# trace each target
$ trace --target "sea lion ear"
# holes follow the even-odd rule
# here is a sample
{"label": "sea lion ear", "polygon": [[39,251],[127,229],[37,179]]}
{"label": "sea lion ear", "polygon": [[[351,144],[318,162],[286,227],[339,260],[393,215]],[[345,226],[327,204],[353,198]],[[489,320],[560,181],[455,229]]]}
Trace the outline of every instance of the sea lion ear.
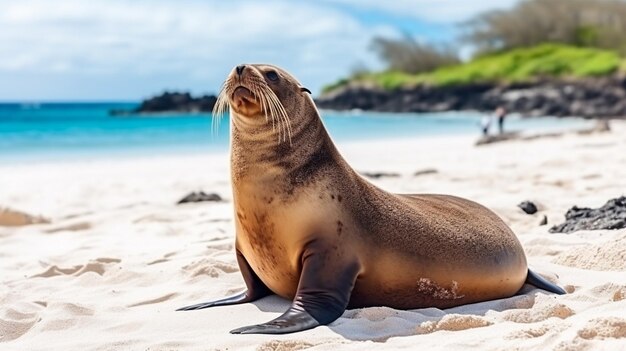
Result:
{"label": "sea lion ear", "polygon": [[308,88],[304,87],[300,87],[301,92],[307,92],[308,94],[312,94],[310,90]]}

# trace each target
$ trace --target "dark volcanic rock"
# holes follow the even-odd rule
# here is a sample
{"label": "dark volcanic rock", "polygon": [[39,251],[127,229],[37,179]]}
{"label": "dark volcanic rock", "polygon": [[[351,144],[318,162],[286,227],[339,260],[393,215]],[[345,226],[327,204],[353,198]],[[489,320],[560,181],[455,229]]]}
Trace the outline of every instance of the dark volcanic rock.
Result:
{"label": "dark volcanic rock", "polygon": [[428,175],[433,174],[437,174],[438,172],[438,170],[436,169],[430,168],[428,169],[419,170],[415,172],[414,172],[413,176],[417,177],[418,176]]}
{"label": "dark volcanic rock", "polygon": [[577,79],[550,79],[529,83],[500,84],[496,83],[472,84],[457,86],[436,86],[420,85],[409,88],[402,88],[390,91],[379,88],[353,84],[339,88],[316,99],[317,106],[324,109],[345,110],[357,109],[390,112],[435,112],[457,110],[472,110],[490,112],[500,105],[509,111],[529,116],[577,116],[591,118],[626,118],[626,78],[619,76],[612,77]]}
{"label": "dark volcanic rock", "polygon": [[529,201],[525,201],[519,204],[518,203],[518,207],[528,214],[535,214],[538,210],[536,206],[533,202]]}
{"label": "dark volcanic rock", "polygon": [[209,95],[198,97],[193,97],[190,93],[168,92],[163,93],[163,94],[144,100],[137,109],[131,111],[117,110],[111,110],[109,114],[114,115],[147,114],[156,113],[177,112],[190,113],[211,112],[217,100],[217,96]]}
{"label": "dark volcanic rock", "polygon": [[619,198],[610,200],[603,206],[597,209],[583,208],[579,208],[575,206],[568,210],[565,216],[566,219],[564,223],[554,226],[550,230],[551,233],[569,233],[580,230],[620,229],[626,228],[626,195]]}
{"label": "dark volcanic rock", "polygon": [[396,173],[376,172],[360,172],[363,176],[374,179],[384,178],[386,177],[395,178],[400,177],[400,174]]}
{"label": "dark volcanic rock", "polygon": [[194,202],[202,202],[206,201],[215,202],[219,202],[223,201],[221,197],[218,194],[214,193],[206,194],[205,192],[201,191],[199,192],[193,192],[189,194],[179,201],[176,203],[179,204]]}

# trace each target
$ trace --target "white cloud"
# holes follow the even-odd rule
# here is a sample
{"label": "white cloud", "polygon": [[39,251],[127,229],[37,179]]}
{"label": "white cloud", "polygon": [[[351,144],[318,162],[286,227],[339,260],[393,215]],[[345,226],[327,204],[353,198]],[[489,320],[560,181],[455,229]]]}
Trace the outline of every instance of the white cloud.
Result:
{"label": "white cloud", "polygon": [[[233,66],[242,62],[269,62],[285,67],[314,89],[346,73],[358,58],[367,55],[367,45],[373,34],[390,30],[383,28],[366,28],[354,18],[331,7],[286,1],[222,1],[72,0],[54,1],[38,0],[0,1],[0,72],[49,74],[54,73],[86,77],[90,79],[117,76],[121,79],[152,79],[159,75],[171,77],[175,75],[196,90],[215,91]],[[0,86],[12,83],[0,81]],[[150,87],[157,90],[164,87]]]}
{"label": "white cloud", "polygon": [[191,89],[196,92],[215,92],[231,68],[241,62],[264,62],[277,64],[290,71],[312,90],[318,91],[321,86],[347,74],[358,61],[376,68],[378,62],[368,48],[371,38],[378,34],[397,34],[394,25],[370,27],[356,15],[335,4],[339,2],[383,11],[413,14],[417,17],[446,20],[459,17],[470,8],[474,11],[513,0],[484,0],[479,4],[448,0],[424,0],[410,1],[336,0],[324,2],[276,0],[261,1],[179,0],[0,0],[0,99],[45,98],[59,99],[86,98],[134,99],[166,88]]}
{"label": "white cloud", "polygon": [[425,21],[445,23],[455,23],[465,21],[482,12],[495,9],[503,9],[510,8],[520,0],[410,0],[391,0],[387,1],[381,0],[323,0],[332,3],[344,4],[360,8],[382,11],[398,15],[414,17]]}

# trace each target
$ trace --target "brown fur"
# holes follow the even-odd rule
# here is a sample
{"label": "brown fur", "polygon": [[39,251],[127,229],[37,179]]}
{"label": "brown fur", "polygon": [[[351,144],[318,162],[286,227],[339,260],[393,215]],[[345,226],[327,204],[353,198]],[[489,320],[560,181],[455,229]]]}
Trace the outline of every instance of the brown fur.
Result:
{"label": "brown fur", "polygon": [[[471,201],[444,195],[400,195],[388,193],[374,186],[358,175],[339,154],[324,127],[312,99],[304,92],[295,78],[279,68],[267,65],[248,65],[241,77],[234,72],[228,77],[221,98],[233,100],[234,89],[241,85],[263,94],[273,92],[289,115],[290,139],[286,138],[287,126],[277,127],[277,119],[268,117],[269,111],[260,104],[257,96],[258,107],[243,100],[230,104],[232,122],[231,167],[236,223],[237,246],[259,278],[274,292],[288,298],[294,298],[300,277],[303,247],[315,240],[331,243],[323,254],[327,267],[318,273],[333,275],[337,265],[359,264],[359,274],[349,302],[352,307],[382,305],[400,308],[439,307],[444,308],[467,303],[511,296],[522,286],[527,274],[526,259],[518,239],[499,217],[484,207]],[[280,79],[274,82],[265,76],[268,70],[276,71]]]}

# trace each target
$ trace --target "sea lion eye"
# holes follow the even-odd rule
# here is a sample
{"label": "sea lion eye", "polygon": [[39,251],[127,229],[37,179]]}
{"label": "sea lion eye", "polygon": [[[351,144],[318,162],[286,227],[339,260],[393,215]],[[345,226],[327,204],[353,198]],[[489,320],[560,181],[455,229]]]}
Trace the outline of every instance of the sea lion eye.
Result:
{"label": "sea lion eye", "polygon": [[277,81],[279,77],[278,76],[278,75],[275,70],[274,72],[272,69],[272,71],[268,71],[266,74],[266,77],[271,81]]}

